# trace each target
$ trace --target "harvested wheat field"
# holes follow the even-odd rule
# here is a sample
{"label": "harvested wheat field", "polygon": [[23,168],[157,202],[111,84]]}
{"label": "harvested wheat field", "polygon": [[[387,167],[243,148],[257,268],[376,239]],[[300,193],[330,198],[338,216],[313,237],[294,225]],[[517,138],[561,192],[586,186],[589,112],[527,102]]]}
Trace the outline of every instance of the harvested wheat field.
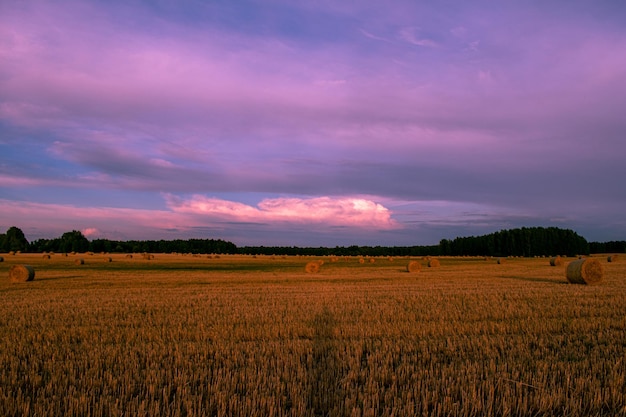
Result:
{"label": "harvested wheat field", "polygon": [[[321,416],[549,416],[610,416],[626,414],[626,315],[626,262],[604,263],[602,283],[594,286],[570,284],[566,278],[567,257],[561,267],[550,266],[545,259],[511,259],[502,265],[479,258],[439,258],[439,268],[427,268],[425,259],[418,274],[406,272],[409,259],[399,262],[358,263],[357,258],[330,259],[306,257],[279,258],[222,255],[218,258],[157,254],[149,260],[139,255],[95,254],[83,266],[73,263],[85,254],[65,256],[18,254],[0,263],[0,416]],[[8,270],[14,264],[29,264],[38,272],[33,282],[10,282]],[[316,274],[306,273],[307,262],[328,260]]]}

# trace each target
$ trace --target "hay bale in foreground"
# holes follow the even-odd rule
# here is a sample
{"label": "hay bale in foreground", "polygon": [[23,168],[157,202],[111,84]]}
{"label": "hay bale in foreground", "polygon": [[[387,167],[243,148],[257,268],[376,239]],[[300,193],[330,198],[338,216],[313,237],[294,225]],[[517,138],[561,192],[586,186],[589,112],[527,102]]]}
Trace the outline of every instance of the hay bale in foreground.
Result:
{"label": "hay bale in foreground", "polygon": [[566,277],[569,283],[593,285],[601,283],[603,280],[603,269],[600,262],[596,259],[592,258],[583,258],[569,263],[566,270]]}
{"label": "hay bale in foreground", "polygon": [[421,263],[418,261],[410,261],[407,265],[407,272],[412,273],[416,273],[420,271],[421,269]]}
{"label": "hay bale in foreground", "polygon": [[320,263],[315,261],[311,262],[308,262],[305,266],[305,271],[308,273],[316,273],[320,271]]}
{"label": "hay bale in foreground", "polygon": [[428,260],[428,267],[439,267],[440,265],[440,261],[438,259],[432,258]]}
{"label": "hay bale in foreground", "polygon": [[80,258],[79,258],[74,261],[74,263],[77,265],[83,265],[84,263],[84,259]]}
{"label": "hay bale in foreground", "polygon": [[607,262],[616,262],[618,258],[618,256],[616,255],[611,255],[607,257]]}
{"label": "hay bale in foreground", "polygon": [[24,282],[33,281],[35,276],[35,271],[33,267],[28,265],[13,265],[9,270],[9,277],[12,282]]}
{"label": "hay bale in foreground", "polygon": [[553,266],[562,266],[563,264],[563,259],[559,256],[557,256],[550,259],[550,265]]}

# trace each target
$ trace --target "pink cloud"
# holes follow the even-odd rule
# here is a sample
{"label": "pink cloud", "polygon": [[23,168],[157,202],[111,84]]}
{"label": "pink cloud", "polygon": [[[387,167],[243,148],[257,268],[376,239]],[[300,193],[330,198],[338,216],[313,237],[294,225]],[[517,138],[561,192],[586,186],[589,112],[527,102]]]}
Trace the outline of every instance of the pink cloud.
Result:
{"label": "pink cloud", "polygon": [[189,199],[185,200],[168,195],[168,206],[176,213],[190,213],[210,217],[220,218],[226,221],[247,222],[310,223],[328,226],[371,227],[378,229],[390,229],[399,227],[389,210],[382,205],[368,199],[348,197],[339,198],[321,197],[304,199],[300,198],[282,198],[264,199],[255,207],[241,203],[196,195]]}

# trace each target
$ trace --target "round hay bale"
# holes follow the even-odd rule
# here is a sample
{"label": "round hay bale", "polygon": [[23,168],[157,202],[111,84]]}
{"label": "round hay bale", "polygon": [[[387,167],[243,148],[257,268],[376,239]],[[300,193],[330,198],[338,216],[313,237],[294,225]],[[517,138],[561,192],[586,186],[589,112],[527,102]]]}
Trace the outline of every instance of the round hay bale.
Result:
{"label": "round hay bale", "polygon": [[51,256],[48,254],[44,254],[43,257],[43,259],[51,259]]}
{"label": "round hay bale", "polygon": [[361,264],[364,264],[365,263],[365,259],[363,258],[359,258],[358,262]]}
{"label": "round hay bale", "polygon": [[83,265],[84,263],[84,259],[80,258],[76,259],[75,259],[74,263],[77,265]]}
{"label": "round hay bale", "polygon": [[375,261],[375,258],[369,258],[369,262],[371,263],[375,263],[376,259]]}
{"label": "round hay bale", "polygon": [[388,260],[389,262],[393,262],[394,260],[394,258],[390,256],[389,255]]}
{"label": "round hay bale", "polygon": [[601,283],[603,280],[603,269],[601,264],[597,259],[591,258],[584,258],[569,263],[566,270],[566,277],[569,282],[575,284],[583,284],[592,285]]}
{"label": "round hay bale", "polygon": [[563,259],[559,256],[557,256],[550,259],[550,265],[553,266],[562,266],[564,262],[563,263]]}
{"label": "round hay bale", "polygon": [[9,277],[12,282],[24,282],[33,281],[35,277],[35,271],[33,267],[28,265],[13,265],[9,270]]}
{"label": "round hay bale", "polygon": [[320,263],[318,262],[312,261],[314,262],[308,262],[305,266],[305,271],[308,273],[316,273],[320,271]]}
{"label": "round hay bale", "polygon": [[16,254],[15,251],[10,251],[9,254],[10,255],[14,256]]}
{"label": "round hay bale", "polygon": [[618,258],[618,255],[611,255],[607,257],[607,262],[616,262]]}
{"label": "round hay bale", "polygon": [[417,261],[410,261],[407,265],[406,270],[407,268],[407,272],[413,273],[417,273],[418,272],[421,270],[421,263]]}
{"label": "round hay bale", "polygon": [[106,262],[111,262],[114,260],[110,257],[108,257],[107,259],[106,257]]}
{"label": "round hay bale", "polygon": [[1,255],[0,257],[0,262],[3,262],[4,260],[4,259]]}
{"label": "round hay bale", "polygon": [[498,258],[497,260],[497,264],[501,264],[505,263],[505,258]]}
{"label": "round hay bale", "polygon": [[428,267],[439,267],[440,265],[440,261],[438,259],[432,258],[428,260]]}
{"label": "round hay bale", "polygon": [[133,255],[131,254],[127,254],[125,257],[129,259],[132,259],[133,257]]}

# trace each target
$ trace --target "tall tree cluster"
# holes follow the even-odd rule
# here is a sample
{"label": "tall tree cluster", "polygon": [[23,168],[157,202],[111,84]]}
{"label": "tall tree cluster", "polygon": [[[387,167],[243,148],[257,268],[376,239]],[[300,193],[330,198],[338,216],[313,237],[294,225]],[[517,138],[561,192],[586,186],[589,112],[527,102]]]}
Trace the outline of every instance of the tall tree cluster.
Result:
{"label": "tall tree cluster", "polygon": [[455,256],[463,255],[486,256],[519,256],[526,257],[541,256],[564,255],[571,256],[591,253],[588,241],[572,230],[553,227],[533,227],[525,228],[505,230],[477,237],[458,237],[453,240],[445,240],[440,241],[441,254]]}

